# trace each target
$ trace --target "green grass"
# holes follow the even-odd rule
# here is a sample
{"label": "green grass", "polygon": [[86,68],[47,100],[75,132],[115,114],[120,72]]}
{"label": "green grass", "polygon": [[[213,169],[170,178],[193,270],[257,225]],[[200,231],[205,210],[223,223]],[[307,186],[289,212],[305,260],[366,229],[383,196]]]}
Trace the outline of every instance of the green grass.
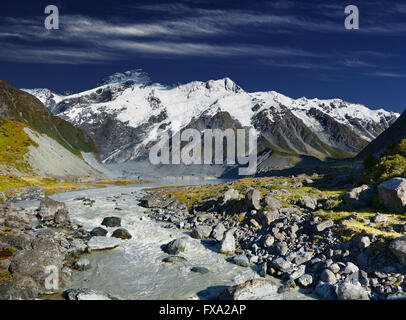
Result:
{"label": "green grass", "polygon": [[11,166],[23,173],[27,173],[31,172],[31,167],[27,163],[24,158],[25,155],[28,151],[30,146],[38,147],[38,145],[30,139],[23,129],[27,126],[22,123],[17,121],[5,120],[0,120],[0,165],[3,165],[9,167]]}

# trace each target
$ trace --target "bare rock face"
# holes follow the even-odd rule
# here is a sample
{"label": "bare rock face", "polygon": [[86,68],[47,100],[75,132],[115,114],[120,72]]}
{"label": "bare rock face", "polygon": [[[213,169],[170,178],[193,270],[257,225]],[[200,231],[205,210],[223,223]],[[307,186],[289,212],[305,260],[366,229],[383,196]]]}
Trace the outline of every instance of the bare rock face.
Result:
{"label": "bare rock face", "polygon": [[261,279],[253,279],[246,282],[229,288],[222,292],[218,297],[221,300],[272,300],[277,299],[278,295],[278,286],[273,282],[269,280]]}
{"label": "bare rock face", "polygon": [[374,189],[370,186],[366,185],[362,185],[362,186],[355,188],[348,192],[344,194],[344,202],[349,206],[353,208],[358,208],[368,206],[369,202],[371,198],[374,194]]}
{"label": "bare rock face", "polygon": [[402,178],[394,178],[383,183],[378,186],[379,202],[385,207],[389,210],[398,213],[406,213],[406,179]]}

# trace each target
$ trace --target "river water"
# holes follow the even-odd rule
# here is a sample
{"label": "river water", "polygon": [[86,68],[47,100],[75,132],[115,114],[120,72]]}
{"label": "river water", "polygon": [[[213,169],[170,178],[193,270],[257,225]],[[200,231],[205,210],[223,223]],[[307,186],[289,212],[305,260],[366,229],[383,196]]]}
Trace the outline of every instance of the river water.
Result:
{"label": "river water", "polygon": [[[111,250],[93,252],[84,256],[91,261],[92,269],[85,271],[73,271],[72,288],[88,288],[104,291],[120,299],[209,299],[214,297],[226,287],[241,283],[253,278],[259,278],[258,273],[251,268],[241,267],[227,261],[226,257],[215,252],[215,248],[202,244],[200,240],[189,237],[189,247],[181,255],[187,259],[187,263],[175,264],[161,262],[167,256],[160,247],[175,239],[189,234],[178,229],[166,228],[164,223],[157,222],[148,218],[145,213],[146,209],[139,206],[137,200],[143,193],[142,189],[162,185],[183,185],[186,181],[163,181],[159,183],[108,187],[100,189],[92,189],[76,191],[52,195],[55,200],[65,202],[69,209],[70,215],[72,220],[84,226],[87,231],[101,225],[103,218],[109,216],[116,216],[122,219],[122,227],[127,229],[133,236],[131,240],[123,240],[118,248]],[[280,299],[313,299],[295,289],[280,295]],[[18,206],[31,210],[38,207],[39,201],[24,201],[17,203]],[[84,206],[82,201],[77,200],[78,196],[96,200],[92,207]],[[210,272],[205,274],[191,272],[190,269],[196,266],[209,268]],[[206,180],[199,183],[215,183],[220,181]],[[110,236],[114,228],[107,228]],[[268,277],[278,283],[278,279]],[[196,180],[190,183],[196,185]]]}

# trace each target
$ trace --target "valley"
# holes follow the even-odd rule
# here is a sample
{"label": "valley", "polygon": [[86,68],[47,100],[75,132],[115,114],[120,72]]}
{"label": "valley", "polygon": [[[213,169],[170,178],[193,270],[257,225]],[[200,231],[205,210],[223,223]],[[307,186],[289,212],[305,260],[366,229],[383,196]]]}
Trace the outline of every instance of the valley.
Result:
{"label": "valley", "polygon": [[[111,75],[89,91],[61,96],[46,89],[16,89],[4,81],[0,81],[0,199],[2,211],[0,217],[0,299],[65,299],[69,300],[160,299],[230,299],[287,300],[291,299],[364,300],[405,300],[406,252],[406,164],[404,116],[383,110],[374,110],[338,99],[325,100],[301,98],[294,100],[274,91],[249,93],[228,78],[170,86],[153,83],[145,71],[136,70]],[[210,159],[203,158],[206,164],[167,162],[182,155],[191,160],[189,149],[201,150],[203,145],[180,138],[182,132],[204,140],[206,129],[233,134],[227,145],[245,128],[253,128],[257,135],[255,152],[256,168],[250,176],[242,177],[238,161],[212,166]],[[153,166],[148,155],[162,136],[179,138],[179,150],[172,147],[159,153],[169,160]],[[47,287],[49,265],[58,271],[57,288]],[[202,153],[213,156],[213,145]]]}

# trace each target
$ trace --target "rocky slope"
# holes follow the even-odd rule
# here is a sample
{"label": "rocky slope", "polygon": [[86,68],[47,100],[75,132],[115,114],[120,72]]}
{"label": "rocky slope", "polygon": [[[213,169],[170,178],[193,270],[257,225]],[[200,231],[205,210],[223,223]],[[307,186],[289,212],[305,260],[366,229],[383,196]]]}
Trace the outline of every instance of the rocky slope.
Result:
{"label": "rocky slope", "polygon": [[371,110],[364,106],[343,101],[339,99],[325,100],[300,98],[295,100],[273,91],[248,93],[228,78],[204,82],[196,81],[181,85],[168,86],[152,82],[147,73],[141,70],[135,70],[122,73],[118,73],[105,79],[96,87],[87,91],[70,95],[59,95],[46,89],[24,89],[37,97],[55,114],[84,130],[93,138],[105,163],[120,163],[132,160],[147,160],[149,150],[162,132],[177,132],[187,127],[206,128],[233,128],[254,126],[260,136],[258,152],[268,155],[262,158],[264,170],[272,165],[269,160],[270,155],[309,156],[321,159],[330,158],[343,158],[353,156],[392,124],[397,119],[398,114],[382,110]]}
{"label": "rocky slope", "polygon": [[369,155],[371,155],[375,157],[379,157],[387,148],[399,143],[402,139],[406,138],[406,112],[403,112],[401,116],[386,130],[376,139],[374,140],[358,154],[357,158],[363,159]]}
{"label": "rocky slope", "polygon": [[4,81],[0,81],[0,173],[16,175],[35,175],[61,177],[84,176],[100,176],[100,174],[83,160],[82,153],[96,154],[97,150],[92,140],[86,133],[59,117],[55,116],[35,97],[23,91],[17,89]]}

